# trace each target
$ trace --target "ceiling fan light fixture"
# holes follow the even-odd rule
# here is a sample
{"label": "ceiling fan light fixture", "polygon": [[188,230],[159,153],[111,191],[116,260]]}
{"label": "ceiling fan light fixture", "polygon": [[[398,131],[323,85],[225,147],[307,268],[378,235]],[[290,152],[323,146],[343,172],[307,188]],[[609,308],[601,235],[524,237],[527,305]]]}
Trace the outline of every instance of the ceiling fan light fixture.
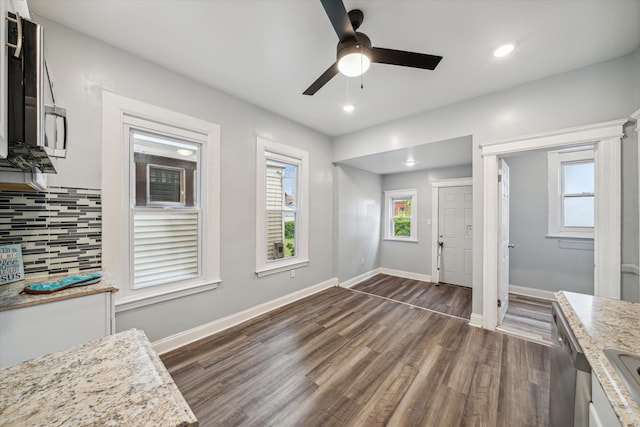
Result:
{"label": "ceiling fan light fixture", "polygon": [[362,75],[369,69],[371,62],[369,55],[367,55],[368,51],[366,47],[359,44],[355,44],[341,49],[338,53],[338,70],[344,75],[348,77],[356,77]]}

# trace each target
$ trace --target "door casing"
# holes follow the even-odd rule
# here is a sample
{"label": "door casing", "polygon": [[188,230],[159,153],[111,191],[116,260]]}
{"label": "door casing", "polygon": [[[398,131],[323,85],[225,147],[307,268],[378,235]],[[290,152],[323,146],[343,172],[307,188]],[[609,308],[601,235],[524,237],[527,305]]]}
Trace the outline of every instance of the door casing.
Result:
{"label": "door casing", "polygon": [[483,306],[482,325],[484,329],[495,330],[498,319],[498,271],[500,264],[498,199],[499,195],[497,182],[500,158],[514,154],[530,151],[559,149],[593,144],[595,148],[596,178],[594,256],[594,295],[616,299],[620,299],[620,285],[621,193],[621,139],[624,134],[623,126],[627,122],[627,118],[618,120],[510,139],[480,144],[483,162],[483,272],[482,276],[483,290]]}

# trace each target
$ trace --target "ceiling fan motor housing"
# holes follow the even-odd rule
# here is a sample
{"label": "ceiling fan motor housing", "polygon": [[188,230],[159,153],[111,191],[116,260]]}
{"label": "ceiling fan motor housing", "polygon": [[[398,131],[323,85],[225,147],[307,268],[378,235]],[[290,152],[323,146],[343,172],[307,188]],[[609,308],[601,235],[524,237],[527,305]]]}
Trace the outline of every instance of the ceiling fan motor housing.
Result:
{"label": "ceiling fan motor housing", "polygon": [[337,57],[338,61],[344,56],[353,53],[361,53],[365,55],[370,58],[371,57],[370,52],[372,46],[369,37],[364,34],[360,32],[356,32],[357,39],[349,39],[343,42],[339,42],[337,46]]}

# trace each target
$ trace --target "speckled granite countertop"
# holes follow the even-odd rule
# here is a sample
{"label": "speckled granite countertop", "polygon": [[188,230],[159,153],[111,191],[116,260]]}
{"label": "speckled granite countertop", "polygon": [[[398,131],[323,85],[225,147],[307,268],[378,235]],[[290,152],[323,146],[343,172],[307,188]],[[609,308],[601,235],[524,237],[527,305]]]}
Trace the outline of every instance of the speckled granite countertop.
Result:
{"label": "speckled granite countertop", "polygon": [[20,294],[24,287],[30,284],[48,281],[57,281],[73,275],[81,275],[96,272],[95,270],[76,273],[66,273],[40,277],[18,281],[0,286],[0,311],[4,311],[73,298],[105,292],[117,292],[118,290],[111,276],[107,273],[103,272],[103,276],[100,282],[92,285],[70,288],[50,294]]}
{"label": "speckled granite countertop", "polygon": [[594,374],[602,386],[614,410],[623,426],[633,426],[640,427],[640,407],[635,401],[603,352],[604,348],[612,348],[637,354],[640,354],[640,304],[562,291],[555,294],[559,305],[585,354]]}
{"label": "speckled granite countertop", "polygon": [[132,329],[93,342],[17,364],[0,370],[0,424],[10,426],[58,426],[62,425],[79,426],[95,425],[110,426],[197,426],[198,422],[144,333],[139,330]]}

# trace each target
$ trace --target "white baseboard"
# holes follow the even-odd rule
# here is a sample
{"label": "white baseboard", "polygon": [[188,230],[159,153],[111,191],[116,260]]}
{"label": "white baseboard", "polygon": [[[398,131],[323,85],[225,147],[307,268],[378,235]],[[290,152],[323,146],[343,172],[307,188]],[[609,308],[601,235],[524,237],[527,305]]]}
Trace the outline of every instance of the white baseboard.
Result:
{"label": "white baseboard", "polygon": [[621,272],[623,273],[632,274],[638,276],[640,276],[640,269],[638,265],[630,264],[622,264],[621,267]]}
{"label": "white baseboard", "polygon": [[332,287],[338,286],[338,282],[337,278],[332,278],[323,282],[278,298],[217,320],[173,335],[153,342],[153,348],[159,354],[163,354],[224,330],[285,305]]}
{"label": "white baseboard", "polygon": [[381,268],[377,268],[369,271],[352,278],[340,283],[339,286],[345,288],[349,288],[374,276],[381,273]]}
{"label": "white baseboard", "polygon": [[418,273],[404,271],[385,268],[381,268],[380,273],[393,276],[410,279],[428,282],[431,282],[431,275],[422,274]]}
{"label": "white baseboard", "polygon": [[557,300],[556,299],[553,291],[542,290],[528,287],[513,285],[509,284],[509,292],[514,294],[553,301]]}
{"label": "white baseboard", "polygon": [[483,326],[483,315],[472,313],[470,317],[469,325],[472,326],[480,328],[484,327]]}

